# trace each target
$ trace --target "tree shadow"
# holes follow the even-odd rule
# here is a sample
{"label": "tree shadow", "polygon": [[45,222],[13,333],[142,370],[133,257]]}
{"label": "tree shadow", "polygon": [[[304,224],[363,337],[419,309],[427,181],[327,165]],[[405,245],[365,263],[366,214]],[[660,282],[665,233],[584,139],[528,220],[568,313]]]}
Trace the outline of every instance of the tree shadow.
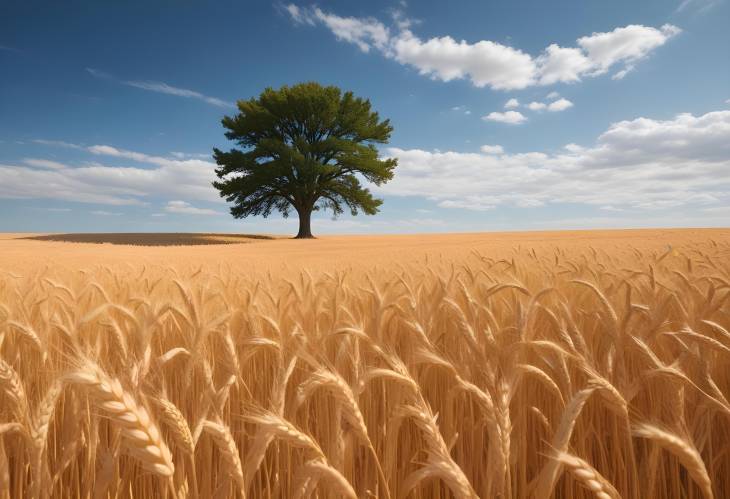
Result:
{"label": "tree shadow", "polygon": [[242,244],[249,243],[259,240],[272,240],[277,238],[272,236],[249,234],[225,234],[203,233],[71,233],[69,234],[54,234],[24,237],[19,239],[43,241],[101,244],[146,246],[179,246],[202,245],[231,244]]}

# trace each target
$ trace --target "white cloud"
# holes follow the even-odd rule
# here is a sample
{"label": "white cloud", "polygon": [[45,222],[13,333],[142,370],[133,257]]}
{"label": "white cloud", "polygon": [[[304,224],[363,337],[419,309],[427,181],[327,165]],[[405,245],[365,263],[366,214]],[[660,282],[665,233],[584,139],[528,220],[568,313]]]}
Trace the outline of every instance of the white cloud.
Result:
{"label": "white cloud", "polygon": [[389,148],[388,154],[399,159],[397,174],[391,182],[374,190],[389,195],[424,197],[442,207],[483,210],[505,205],[524,207],[561,203],[634,210],[663,210],[668,213],[679,208],[730,206],[730,111],[718,111],[699,116],[682,114],[665,121],[642,118],[615,123],[600,135],[593,146],[585,147],[569,144],[564,152],[554,153],[537,152],[496,155],[488,153],[433,152],[416,149]]}
{"label": "white cloud", "polygon": [[67,167],[62,163],[50,160],[34,158],[26,158],[22,161],[26,164],[33,167],[41,168],[59,170]]}
{"label": "white cloud", "polygon": [[482,153],[487,154],[503,154],[504,150],[502,146],[500,145],[483,145],[480,149]]}
{"label": "white cloud", "polygon": [[566,150],[573,153],[578,153],[584,150],[585,150],[585,148],[574,143],[570,143],[564,146],[565,151]]}
{"label": "white cloud", "polygon": [[218,107],[230,108],[235,107],[235,103],[230,102],[214,97],[208,96],[199,92],[170,85],[164,82],[135,80],[120,80],[116,78],[108,73],[92,68],[86,68],[86,71],[94,77],[100,79],[111,80],[124,85],[144,90],[181,97],[196,99]]}
{"label": "white cloud", "polygon": [[420,74],[444,81],[467,78],[477,87],[488,87],[506,90],[524,88],[534,83],[535,63],[530,55],[514,48],[490,41],[481,41],[471,44],[463,40],[458,42],[449,36],[437,37],[423,41],[406,29],[393,39],[386,55],[390,55],[400,63],[410,65],[416,68]]}
{"label": "white cloud", "polygon": [[34,158],[24,165],[10,164],[0,164],[0,198],[36,198],[113,205],[145,205],[153,195],[169,199],[188,199],[222,203],[216,191],[210,186],[215,177],[215,163],[196,159],[180,160],[149,155],[105,145],[84,146],[62,142],[42,140],[33,142],[60,147],[71,148],[102,157],[112,157],[153,166],[110,166],[94,163],[78,167],[50,168],[56,163]]}
{"label": "white cloud", "polygon": [[548,104],[542,102],[534,101],[525,106],[532,111],[540,111],[547,110],[552,112],[556,112],[565,110],[573,106],[572,102],[564,98],[561,98]]}
{"label": "white cloud", "polygon": [[93,154],[111,156],[121,158],[130,159],[139,162],[147,162],[157,164],[165,163],[169,161],[163,158],[149,156],[145,154],[136,152],[123,150],[107,145],[94,145],[87,148],[86,149]]}
{"label": "white cloud", "polygon": [[631,64],[625,67],[625,68],[620,70],[613,75],[612,74],[612,79],[615,80],[621,80],[629,73],[634,70],[635,66]]}
{"label": "white cloud", "polygon": [[519,107],[520,104],[517,98],[511,98],[505,103],[504,108],[507,109],[511,109]]}
{"label": "white cloud", "polygon": [[179,200],[169,201],[165,207],[164,210],[169,213],[194,215],[220,215],[221,213],[215,210],[196,207],[187,202]]}
{"label": "white cloud", "polygon": [[553,112],[557,112],[565,110],[575,105],[570,101],[564,98],[560,98],[560,99],[555,101],[551,103],[547,106],[547,110]]}
{"label": "white cloud", "polygon": [[212,154],[208,153],[189,153],[174,151],[170,151],[170,155],[176,158],[181,160],[186,159],[210,159]]}
{"label": "white cloud", "polygon": [[84,148],[83,146],[62,141],[50,140],[38,139],[34,139],[33,142],[39,144],[47,146],[56,147],[60,147],[70,149],[75,149],[79,150]]}
{"label": "white cloud", "polygon": [[312,25],[315,24],[311,16],[307,10],[301,8],[293,4],[289,4],[283,7],[288,13],[292,19],[296,23],[304,23]]}
{"label": "white cloud", "polygon": [[577,39],[578,47],[572,48],[561,47],[555,44],[549,46],[538,59],[540,68],[540,83],[545,85],[561,82],[569,83],[578,81],[585,76],[596,76],[606,72],[615,65],[624,64],[623,68],[614,75],[614,79],[621,79],[634,68],[636,62],[646,57],[653,51],[681,32],[676,26],[665,24],[660,29],[639,25],[633,25],[617,28],[609,32],[597,33]]}
{"label": "white cloud", "polygon": [[447,199],[439,202],[438,205],[443,208],[452,208],[465,209],[473,211],[487,211],[495,208],[495,204],[491,204],[492,199],[488,197],[484,197],[476,195],[471,196],[466,196],[465,198],[456,200]]}
{"label": "white cloud", "polygon": [[659,29],[638,25],[631,25],[621,28],[617,28],[610,32],[602,33],[595,33],[577,40],[579,46],[585,51],[593,66],[592,71],[599,74],[604,72],[617,63],[637,61],[642,58],[674,36],[682,31],[675,26],[666,23]]}
{"label": "white cloud", "polygon": [[397,22],[393,31],[381,21],[373,18],[342,17],[316,8],[304,8],[291,4],[285,8],[296,24],[321,24],[328,28],[337,39],[354,44],[363,52],[369,52],[373,47],[386,57],[415,68],[419,73],[438,80],[469,79],[474,86],[505,90],[520,89],[535,85],[548,85],[559,82],[577,82],[583,77],[603,74],[616,65],[622,65],[614,77],[620,79],[637,63],[681,31],[675,26],[667,24],[658,29],[640,25],[631,25],[617,28],[610,32],[596,33],[578,39],[575,47],[562,47],[556,44],[549,44],[540,55],[533,56],[516,48],[488,40],[477,41],[472,43],[447,36],[435,37],[423,40],[411,31],[409,23]]}
{"label": "white cloud", "polygon": [[528,120],[522,113],[515,111],[508,111],[504,112],[492,112],[487,115],[482,117],[483,120],[491,121],[509,124],[519,124],[523,123]]}
{"label": "white cloud", "polygon": [[366,18],[342,17],[332,14],[326,13],[318,8],[314,8],[312,17],[308,14],[309,18],[323,23],[340,40],[346,41],[355,44],[362,51],[366,53],[370,51],[371,45],[382,51],[386,50],[390,37],[389,29],[384,24],[377,20],[372,18]]}
{"label": "white cloud", "polygon": [[168,83],[153,81],[126,81],[122,83],[128,86],[150,91],[187,98],[194,98],[219,107],[230,108],[235,107],[234,103],[225,101],[215,97],[211,97],[192,90],[176,87],[166,84]]}
{"label": "white cloud", "polygon": [[555,44],[550,44],[537,59],[539,70],[537,76],[539,84],[544,85],[550,85],[558,82],[571,83],[578,82],[584,74],[589,73],[594,65],[581,48],[569,48],[561,47]]}
{"label": "white cloud", "polygon": [[558,92],[555,91],[551,92],[545,97],[550,100],[556,99],[561,96],[560,95]]}

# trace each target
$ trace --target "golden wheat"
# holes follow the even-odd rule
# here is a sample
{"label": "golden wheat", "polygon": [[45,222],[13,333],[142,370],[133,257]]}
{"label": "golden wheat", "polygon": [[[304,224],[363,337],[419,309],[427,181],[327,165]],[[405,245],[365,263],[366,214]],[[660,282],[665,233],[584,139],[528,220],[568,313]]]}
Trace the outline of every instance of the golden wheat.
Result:
{"label": "golden wheat", "polygon": [[[225,246],[229,259],[207,264],[191,256],[195,250],[214,256],[215,246],[158,250],[161,258],[137,261],[143,250],[119,250],[119,257],[97,260],[86,246],[72,246],[59,263],[0,257],[0,498],[215,498],[364,497],[429,499],[458,498],[730,498],[730,236],[697,232],[673,242],[670,251],[662,241],[625,233],[584,240],[573,234],[546,242],[533,235],[501,236],[509,245],[478,243],[478,236],[456,236],[428,252],[409,239],[389,239],[388,253],[362,245],[363,263],[342,256],[354,243],[263,241],[245,247],[284,248],[261,263],[238,265],[235,245]],[[317,264],[299,266],[310,247],[327,250]]]}

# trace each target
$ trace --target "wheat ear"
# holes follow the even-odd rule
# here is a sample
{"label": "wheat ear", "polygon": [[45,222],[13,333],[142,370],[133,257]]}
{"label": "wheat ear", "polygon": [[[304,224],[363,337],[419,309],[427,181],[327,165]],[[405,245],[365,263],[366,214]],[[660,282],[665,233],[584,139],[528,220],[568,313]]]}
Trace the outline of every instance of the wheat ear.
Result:
{"label": "wheat ear", "polygon": [[566,453],[559,453],[553,458],[563,464],[567,469],[580,483],[593,492],[598,499],[618,499],[621,497],[607,479],[606,479],[586,461],[570,454]]}
{"label": "wheat ear", "polygon": [[245,496],[244,480],[241,461],[237,447],[229,428],[221,422],[215,422],[208,420],[203,422],[203,430],[210,434],[220,451],[223,460],[230,474],[234,480],[240,491],[242,496]]}
{"label": "wheat ear", "polygon": [[259,413],[245,416],[244,419],[249,422],[257,425],[267,430],[270,434],[292,446],[312,450],[318,457],[324,457],[324,453],[314,439],[297,428],[287,420],[274,413],[267,411],[259,411]]}
{"label": "wheat ear", "polygon": [[710,499],[714,497],[712,489],[712,484],[707,472],[705,465],[698,451],[692,443],[676,435],[651,424],[638,424],[633,429],[633,434],[638,437],[652,440],[676,457],[687,470],[690,475],[700,488],[705,498]]}
{"label": "wheat ear", "polygon": [[165,477],[171,477],[174,473],[174,466],[170,451],[162,439],[159,430],[144,407],[139,405],[131,394],[123,389],[119,381],[110,377],[97,365],[90,361],[86,361],[82,368],[68,375],[66,380],[87,387],[91,396],[96,402],[99,407],[110,415],[114,423],[122,428],[122,435],[129,443],[131,454],[140,460],[144,469]]}
{"label": "wheat ear", "polygon": [[160,410],[161,420],[170,428],[174,441],[182,451],[189,456],[193,456],[195,449],[195,445],[190,428],[184,416],[175,404],[167,399],[161,397],[155,400]]}
{"label": "wheat ear", "polygon": [[357,495],[349,481],[337,470],[331,466],[325,461],[321,459],[316,459],[307,462],[303,467],[302,471],[317,482],[319,482],[324,479],[336,489],[343,496],[349,499],[357,499]]}
{"label": "wheat ear", "polygon": [[29,414],[26,394],[19,376],[12,366],[0,358],[0,388],[5,395],[10,401],[13,409],[18,419],[27,423]]}

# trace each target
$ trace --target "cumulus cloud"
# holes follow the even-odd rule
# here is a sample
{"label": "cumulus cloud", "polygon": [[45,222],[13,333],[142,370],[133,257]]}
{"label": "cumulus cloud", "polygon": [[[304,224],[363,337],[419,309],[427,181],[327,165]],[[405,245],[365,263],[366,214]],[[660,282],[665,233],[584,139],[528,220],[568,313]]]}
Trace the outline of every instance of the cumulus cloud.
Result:
{"label": "cumulus cloud", "polygon": [[513,47],[489,40],[470,42],[443,35],[422,40],[410,28],[412,23],[404,22],[402,12],[394,29],[374,18],[343,17],[317,8],[305,8],[290,4],[285,9],[296,24],[323,25],[331,31],[337,39],[354,44],[363,52],[369,52],[373,47],[386,57],[414,68],[421,74],[442,81],[467,78],[474,86],[505,90],[520,89],[536,85],[548,85],[560,82],[578,82],[584,77],[600,75],[619,65],[615,78],[623,78],[636,64],[681,31],[678,27],[667,24],[659,28],[640,25],[620,27],[608,32],[598,32],[578,38],[574,47],[563,47],[551,43],[541,53],[534,56]]}
{"label": "cumulus cloud", "polygon": [[503,154],[504,150],[502,146],[500,145],[483,145],[480,149],[482,153],[487,154]]}
{"label": "cumulus cloud", "polygon": [[561,98],[547,105],[547,111],[557,112],[565,110],[573,106],[572,102],[564,98]]}
{"label": "cumulus cloud", "polygon": [[218,98],[209,96],[193,90],[173,86],[164,82],[141,80],[119,80],[110,74],[100,70],[92,68],[86,68],[86,71],[94,77],[100,79],[111,80],[124,85],[148,91],[181,97],[196,99],[218,107],[230,108],[235,107],[235,104]]}
{"label": "cumulus cloud", "polygon": [[179,200],[169,201],[165,207],[164,210],[169,213],[194,215],[220,215],[221,213],[215,210],[196,207],[187,202]]}
{"label": "cumulus cloud", "polygon": [[591,71],[593,64],[582,49],[573,47],[566,48],[558,46],[557,44],[551,44],[537,58],[537,63],[539,70],[535,76],[538,83],[544,85],[549,85],[560,82],[567,83],[572,83],[580,81],[581,77]]}
{"label": "cumulus cloud", "polygon": [[152,196],[160,196],[169,199],[188,199],[221,203],[215,190],[211,188],[211,183],[215,178],[214,170],[216,166],[213,162],[196,159],[181,160],[150,155],[105,145],[84,146],[63,142],[42,140],[34,142],[58,147],[71,148],[88,153],[93,157],[110,157],[148,165],[144,166],[111,166],[95,163],[86,163],[81,166],[69,166],[49,160],[31,158],[24,160],[24,164],[0,164],[0,198],[34,198],[114,205],[145,205]]}
{"label": "cumulus cloud", "polygon": [[543,102],[534,101],[524,106],[533,111],[540,111],[547,110],[553,112],[557,112],[565,110],[573,106],[572,102],[564,98],[561,98],[548,104]]}
{"label": "cumulus cloud", "polygon": [[680,28],[666,23],[659,29],[638,25],[631,25],[621,28],[617,28],[610,32],[602,33],[594,33],[590,36],[582,37],[577,40],[578,44],[586,53],[594,68],[594,72],[600,74],[605,72],[612,66],[621,62],[633,62],[642,58],[674,36],[681,32]]}
{"label": "cumulus cloud", "polygon": [[425,42],[406,29],[393,39],[389,48],[394,59],[401,63],[415,67],[420,74],[444,81],[467,78],[477,87],[489,87],[503,90],[524,88],[534,83],[535,63],[530,55],[517,49],[494,42],[484,40],[471,44],[463,40],[458,41],[449,36],[431,38]]}
{"label": "cumulus cloud", "polygon": [[545,97],[550,100],[556,99],[561,96],[560,95],[558,92],[555,91],[551,92]]}
{"label": "cumulus cloud", "polygon": [[658,210],[687,206],[728,206],[730,202],[730,111],[717,111],[698,116],[682,114],[665,121],[642,118],[612,124],[589,148],[570,144],[564,152],[553,153],[539,152],[494,155],[490,149],[481,153],[436,152],[414,149],[389,148],[388,154],[399,159],[398,173],[393,180],[375,190],[388,195],[425,197],[443,207],[484,211],[503,205],[527,207],[558,203],[580,204],[598,207],[609,206],[619,209]]}
{"label": "cumulus cloud", "polygon": [[527,118],[521,113],[517,111],[507,111],[505,112],[492,112],[482,117],[483,120],[496,122],[510,124],[520,124],[526,122]]}
{"label": "cumulus cloud", "polygon": [[519,107],[520,104],[517,98],[511,98],[505,103],[504,108],[507,109],[511,109]]}

